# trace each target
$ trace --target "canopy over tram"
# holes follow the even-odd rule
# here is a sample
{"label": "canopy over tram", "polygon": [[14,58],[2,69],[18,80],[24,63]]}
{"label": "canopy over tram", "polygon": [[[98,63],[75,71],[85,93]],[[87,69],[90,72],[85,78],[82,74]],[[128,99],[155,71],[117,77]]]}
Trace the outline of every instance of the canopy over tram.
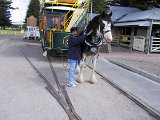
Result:
{"label": "canopy over tram", "polygon": [[53,9],[57,10],[55,9],[60,10],[67,10],[74,11],[76,9],[72,7],[60,6],[51,6],[49,7],[45,7],[45,9]]}

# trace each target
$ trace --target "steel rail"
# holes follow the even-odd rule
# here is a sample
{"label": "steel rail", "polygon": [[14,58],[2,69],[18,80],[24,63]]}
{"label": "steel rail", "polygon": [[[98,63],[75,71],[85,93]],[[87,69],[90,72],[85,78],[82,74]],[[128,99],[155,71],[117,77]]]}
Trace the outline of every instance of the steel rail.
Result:
{"label": "steel rail", "polygon": [[77,120],[82,120],[78,114],[76,113],[74,108],[69,98],[65,85],[61,86],[63,85],[60,85],[57,75],[54,68],[51,63],[52,63],[52,62],[49,56],[47,56],[51,70],[52,70],[52,73],[55,79],[58,89],[60,92],[60,93],[65,100],[65,101],[67,104],[71,112],[75,117]]}
{"label": "steel rail", "polygon": [[[128,92],[123,89],[118,85],[113,82],[108,78],[104,77],[102,74],[97,71],[94,71],[100,76],[102,77],[100,78],[109,84],[125,96],[131,100],[140,107],[145,110],[148,114],[152,116],[158,120],[160,120],[160,113],[159,115],[158,111],[155,110],[149,106],[141,100],[132,94]],[[91,69],[90,65],[89,68]]]}
{"label": "steel rail", "polygon": [[62,87],[60,84],[56,73],[53,66],[52,66],[50,58],[48,56],[48,61],[53,75],[54,77],[59,91],[56,91],[56,90],[47,79],[34,65],[25,54],[22,48],[21,43],[22,42],[19,42],[19,46],[21,51],[23,55],[27,61],[31,66],[37,73],[45,82],[48,85],[45,87],[49,92],[57,101],[67,114],[69,118],[69,120],[82,120],[82,119],[75,111],[74,107],[73,107],[68,95],[66,88],[64,85]]}

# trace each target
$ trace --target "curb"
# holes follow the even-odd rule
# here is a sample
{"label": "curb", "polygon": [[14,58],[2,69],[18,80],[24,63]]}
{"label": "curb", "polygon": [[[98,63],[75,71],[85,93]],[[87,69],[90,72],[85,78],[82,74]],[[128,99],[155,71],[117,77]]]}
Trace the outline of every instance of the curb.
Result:
{"label": "curb", "polygon": [[[124,95],[131,100],[136,104],[146,111],[149,114],[154,117],[158,120],[160,120],[160,112],[156,110],[150,106],[142,100],[133,94],[129,92],[128,92],[121,87],[117,84],[114,83],[112,79],[107,77],[103,76],[104,75],[96,70],[95,72],[102,77],[103,80],[108,83],[123,94]],[[108,61],[119,66],[131,71],[134,72],[138,73],[138,72],[142,74],[143,71],[142,71],[135,69],[130,69],[133,68],[126,65],[122,64],[118,62],[112,61],[114,60],[108,60],[107,58]],[[150,76],[150,74],[146,74],[148,73],[144,74],[145,75]]]}
{"label": "curb", "polygon": [[108,61],[123,68],[135,73],[139,74],[140,75],[150,79],[156,82],[160,83],[160,77],[158,77],[154,75],[152,75],[148,73],[143,71],[129,66],[119,62],[113,60],[107,59]]}

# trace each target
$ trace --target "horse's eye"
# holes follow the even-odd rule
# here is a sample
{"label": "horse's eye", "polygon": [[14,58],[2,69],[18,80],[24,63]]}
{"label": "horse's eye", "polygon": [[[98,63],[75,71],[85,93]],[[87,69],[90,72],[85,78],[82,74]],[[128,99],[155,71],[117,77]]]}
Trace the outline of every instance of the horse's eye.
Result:
{"label": "horse's eye", "polygon": [[100,25],[101,27],[105,27],[105,25],[102,21]]}

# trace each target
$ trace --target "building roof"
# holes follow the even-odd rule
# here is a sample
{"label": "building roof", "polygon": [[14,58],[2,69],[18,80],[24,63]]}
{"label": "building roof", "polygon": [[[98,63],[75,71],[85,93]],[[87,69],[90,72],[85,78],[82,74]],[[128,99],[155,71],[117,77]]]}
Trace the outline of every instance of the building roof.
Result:
{"label": "building roof", "polygon": [[126,15],[129,15],[131,13],[138,12],[142,11],[141,10],[137,8],[127,7],[115,6],[111,6],[110,9],[112,12],[112,17],[111,18],[113,22],[114,22],[120,19]]}
{"label": "building roof", "polygon": [[[114,23],[115,23],[114,26],[149,26],[151,25],[150,20],[153,20],[160,21],[160,8],[156,8],[151,10],[142,11],[136,8],[126,7],[115,6],[111,6],[110,10],[112,11],[112,16],[111,18]],[[96,16],[97,15],[99,14],[94,14],[93,13],[92,18]]]}
{"label": "building roof", "polygon": [[155,8],[155,9],[143,11],[132,13],[125,16],[121,19],[117,22],[124,22],[133,21],[148,20],[160,20],[160,9],[159,8]]}
{"label": "building roof", "polygon": [[[110,10],[112,13],[112,14],[111,18],[113,22],[114,22],[126,15],[130,13],[132,13],[142,11],[140,9],[129,7],[114,6],[113,6],[112,7],[111,5]],[[96,16],[100,14],[98,14],[92,13],[92,18],[90,13],[89,15],[89,18],[92,19]]]}
{"label": "building roof", "polygon": [[115,23],[114,26],[150,26],[150,22],[148,21],[137,21],[133,22],[127,22],[119,23]]}
{"label": "building roof", "polygon": [[96,16],[100,14],[91,13],[93,14],[89,13],[89,20],[91,20]]}

